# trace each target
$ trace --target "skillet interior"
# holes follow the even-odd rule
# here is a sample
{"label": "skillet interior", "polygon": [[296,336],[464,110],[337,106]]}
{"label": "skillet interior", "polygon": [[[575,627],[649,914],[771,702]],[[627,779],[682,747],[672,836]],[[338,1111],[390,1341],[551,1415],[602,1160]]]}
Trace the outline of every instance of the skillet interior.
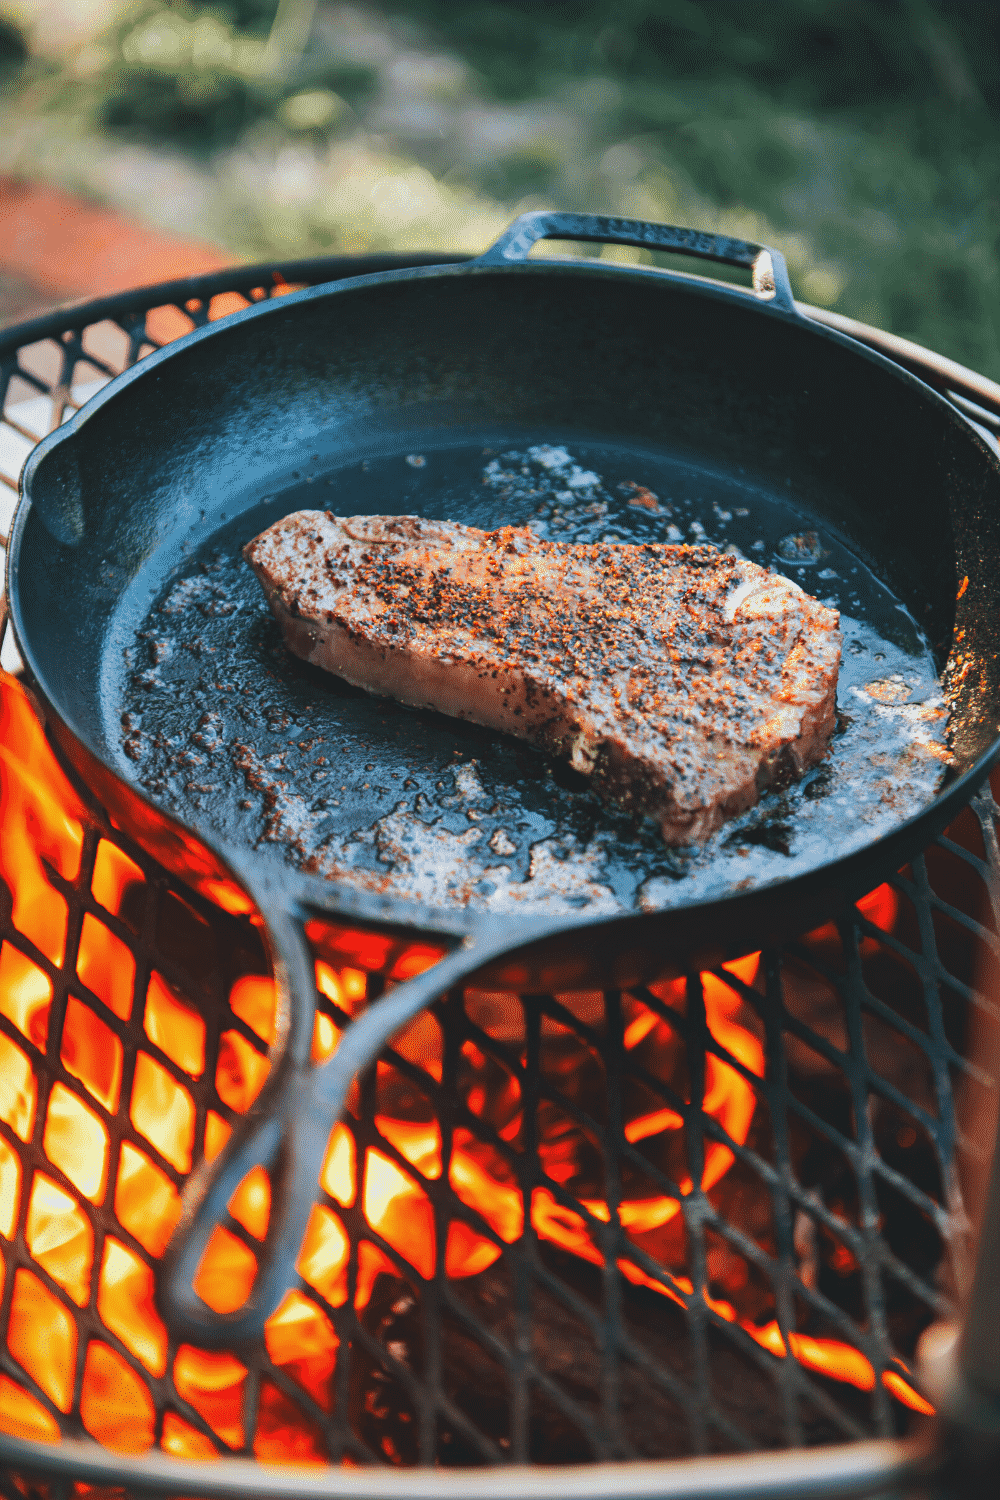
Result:
{"label": "skillet interior", "polygon": [[[858,610],[912,630],[892,608],[894,595],[926,632],[941,668],[951,644],[959,581],[970,578],[957,607],[964,657],[952,717],[959,774],[988,749],[995,735],[997,625],[995,461],[965,422],[917,383],[829,335],[763,312],[737,293],[715,293],[654,276],[532,266],[512,271],[461,271],[303,294],[176,348],[81,421],[68,440],[50,444],[26,477],[33,506],[19,527],[14,616],[41,684],[68,724],[103,756],[205,832],[244,847],[262,834],[261,809],[230,761],[233,740],[251,746],[258,771],[272,754],[287,757],[270,779],[330,778],[322,766],[309,704],[322,700],[350,721],[355,740],[332,755],[337,806],[320,809],[319,826],[366,828],[406,796],[462,802],[455,766],[478,760],[495,801],[519,797],[529,843],[555,800],[566,804],[569,824],[603,816],[567,782],[547,780],[537,757],[453,722],[373,704],[288,661],[254,594],[226,572],[239,545],[277,515],[302,504],[349,511],[411,509],[487,526],[518,518],[516,497],[473,487],[471,460],[555,439],[600,468],[610,484],[627,477],[709,509],[745,505],[770,541],[812,519],[834,551],[840,543],[870,571]],[[146,615],[179,575],[211,582],[182,622]],[[188,650],[185,671],[164,665],[146,687],[165,623],[175,648],[203,641],[205,666]],[[656,839],[628,846],[623,866],[669,860]],[[647,515],[623,506],[618,534],[648,536]],[[138,761],[123,755],[122,712],[136,714]],[[162,761],[191,761],[168,785]],[[175,744],[150,757],[149,740],[157,734]],[[424,455],[426,466],[403,468],[404,454]],[[780,851],[761,878],[783,875]],[[147,624],[149,661],[136,658]]]}

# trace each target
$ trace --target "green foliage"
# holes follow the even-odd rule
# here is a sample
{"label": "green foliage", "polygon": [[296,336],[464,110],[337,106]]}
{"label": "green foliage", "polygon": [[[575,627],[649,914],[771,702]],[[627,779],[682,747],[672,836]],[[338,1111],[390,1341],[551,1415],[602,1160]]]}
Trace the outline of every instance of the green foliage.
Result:
{"label": "green foliage", "polygon": [[130,10],[125,21],[102,41],[100,66],[76,88],[88,104],[98,125],[110,132],[135,139],[173,143],[194,154],[208,154],[234,143],[255,121],[275,115],[290,97],[306,88],[333,90],[338,97],[356,101],[371,88],[374,75],[370,68],[346,66],[307,52],[287,58],[268,45],[276,9],[275,0],[241,0],[237,5],[209,6],[178,0],[147,0]]}
{"label": "green foliage", "polygon": [[[456,5],[450,0],[384,0],[384,9],[425,22],[440,42],[463,56],[497,99],[520,102],[541,98],[569,101],[591,112],[591,170],[545,169],[521,146],[487,164],[489,190],[509,199],[524,188],[566,207],[683,215],[705,227],[746,225],[787,249],[797,293],[931,345],[1000,378],[1000,68],[1000,9],[984,0],[773,0],[752,7],[742,0],[492,0]],[[626,142],[606,168],[599,152]],[[633,157],[624,182],[619,161]]]}
{"label": "green foliage", "polygon": [[214,9],[231,23],[233,27],[249,34],[266,37],[273,23],[277,7],[277,0],[230,0]]}
{"label": "green foliage", "polygon": [[681,79],[743,78],[809,108],[843,107],[914,96],[942,87],[964,92],[969,83],[993,103],[1000,95],[996,64],[996,25],[992,8],[985,0],[795,0],[771,0],[753,7],[740,0],[487,0],[459,5],[450,0],[389,0],[384,8],[423,19],[473,64],[498,96],[517,99],[539,91],[549,78],[598,71],[653,82],[655,87]]}
{"label": "green foliage", "polygon": [[14,72],[23,66],[28,56],[28,47],[19,29],[12,19],[0,15],[0,77],[9,72]]}
{"label": "green foliage", "polygon": [[210,150],[236,139],[242,131],[269,109],[268,80],[259,63],[264,41],[244,34],[219,14],[198,14],[193,8],[149,3],[138,17],[132,16],[109,41],[111,56],[101,75],[98,120],[110,130],[140,137],[174,140],[189,149]]}
{"label": "green foliage", "polygon": [[[350,14],[314,0],[280,0],[292,44],[276,46],[278,0],[138,0],[119,27],[63,65],[28,59],[23,95],[41,143],[15,159],[47,170],[54,153],[42,143],[48,126],[77,142],[125,138],[178,148],[211,178],[215,220],[190,229],[219,236],[246,254],[303,254],[326,248],[465,246],[481,242],[518,207],[544,205],[670,220],[771,242],[786,253],[797,295],[891,329],[1000,378],[1000,9],[984,0],[661,0],[372,0],[358,14],[380,34],[375,51],[351,50]],[[14,30],[0,34],[0,71],[18,68],[24,46]],[[428,70],[451,81],[415,83],[433,51]]]}

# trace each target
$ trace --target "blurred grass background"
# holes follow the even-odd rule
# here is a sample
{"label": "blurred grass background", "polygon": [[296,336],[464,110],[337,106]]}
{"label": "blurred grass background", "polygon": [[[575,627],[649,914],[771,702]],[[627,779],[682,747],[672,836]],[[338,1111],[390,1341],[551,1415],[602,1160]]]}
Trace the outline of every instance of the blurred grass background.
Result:
{"label": "blurred grass background", "polygon": [[1000,380],[1000,71],[997,66],[1000,6],[975,0],[688,0],[397,0],[347,5],[321,0],[229,0],[0,0],[0,174],[70,189],[165,229],[212,241],[238,260],[374,249],[483,249],[516,212],[535,207],[586,209],[690,224],[773,243],[785,252],[797,295],[911,337]]}

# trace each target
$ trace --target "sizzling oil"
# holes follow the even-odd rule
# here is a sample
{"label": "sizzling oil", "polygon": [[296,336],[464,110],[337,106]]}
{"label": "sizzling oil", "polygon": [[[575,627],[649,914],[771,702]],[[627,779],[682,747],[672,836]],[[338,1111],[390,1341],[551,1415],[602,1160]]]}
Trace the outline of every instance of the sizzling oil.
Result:
{"label": "sizzling oil", "polygon": [[[462,448],[377,459],[304,482],[244,517],[167,588],[128,650],[129,689],[121,742],[131,770],[155,799],[189,821],[328,878],[437,905],[553,915],[575,909],[601,913],[665,907],[797,875],[876,839],[921,810],[936,792],[946,768],[946,712],[929,648],[915,621],[843,545],[782,499],[696,470],[664,469],[655,456],[538,444],[516,449]],[[371,698],[288,654],[239,547],[271,521],[296,508],[324,508],[339,513],[416,513],[485,527],[526,523],[541,536],[563,541],[711,541],[785,574],[841,612],[845,643],[838,689],[839,726],[826,760],[800,783],[765,797],[701,848],[668,850],[656,830],[598,802],[584,779],[519,742],[453,719]]]}

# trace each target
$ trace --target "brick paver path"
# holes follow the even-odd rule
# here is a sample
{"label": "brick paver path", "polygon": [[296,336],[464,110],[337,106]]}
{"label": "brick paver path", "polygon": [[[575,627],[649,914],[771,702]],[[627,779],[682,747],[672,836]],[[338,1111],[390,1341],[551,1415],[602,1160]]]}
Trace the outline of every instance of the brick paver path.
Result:
{"label": "brick paver path", "polygon": [[204,242],[182,240],[130,220],[112,210],[52,188],[0,176],[0,326],[16,323],[67,301],[82,300],[231,265],[232,257]]}

